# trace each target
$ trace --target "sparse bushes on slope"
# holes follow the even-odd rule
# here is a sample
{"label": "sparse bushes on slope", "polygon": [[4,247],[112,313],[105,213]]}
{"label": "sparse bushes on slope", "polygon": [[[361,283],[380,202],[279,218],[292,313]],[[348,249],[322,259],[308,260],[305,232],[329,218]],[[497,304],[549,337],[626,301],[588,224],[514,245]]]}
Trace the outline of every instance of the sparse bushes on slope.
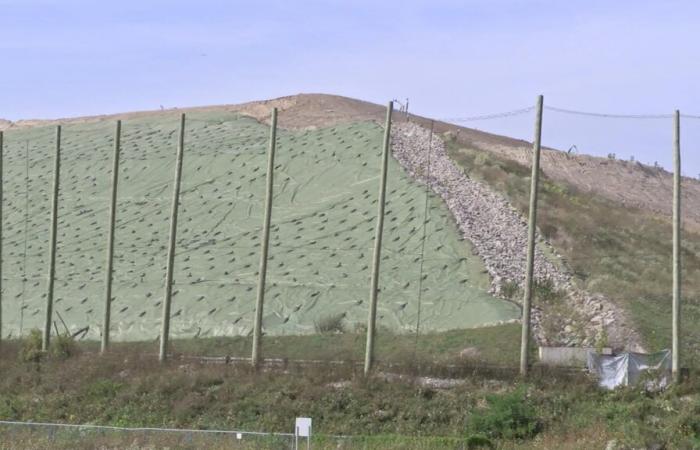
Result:
{"label": "sparse bushes on slope", "polygon": [[62,335],[64,334],[53,337],[49,349],[50,356],[57,359],[67,359],[77,354],[79,350],[74,339],[69,335]]}
{"label": "sparse bushes on slope", "polygon": [[36,362],[40,361],[44,354],[42,350],[42,335],[40,331],[36,329],[30,331],[29,335],[22,340],[20,350],[18,356],[19,360],[23,362]]}
{"label": "sparse bushes on slope", "polygon": [[314,322],[315,332],[322,334],[327,334],[342,333],[345,331],[345,327],[344,322],[345,314],[341,313],[337,314],[323,316],[317,321]]}
{"label": "sparse bushes on slope", "polygon": [[501,287],[501,294],[506,298],[510,300],[515,300],[520,293],[520,289],[518,283],[512,280],[508,280],[503,283]]}
{"label": "sparse bushes on slope", "polygon": [[566,294],[564,291],[556,288],[553,282],[549,279],[541,280],[535,281],[533,287],[535,300],[540,303],[549,304],[557,303],[565,298]]}
{"label": "sparse bushes on slope", "polygon": [[[20,349],[18,355],[18,359],[23,362],[38,362],[48,354],[42,350],[42,332],[36,328],[30,331],[29,335],[22,339]],[[48,356],[55,359],[66,359],[77,354],[79,349],[74,339],[69,334],[55,336],[52,340],[49,347]]]}
{"label": "sparse bushes on slope", "polygon": [[542,430],[542,422],[537,416],[536,409],[528,401],[525,390],[521,387],[510,393],[499,395],[487,395],[486,400],[489,406],[481,412],[474,412],[467,428],[471,433],[482,434],[491,438],[504,439],[525,439],[533,437]]}

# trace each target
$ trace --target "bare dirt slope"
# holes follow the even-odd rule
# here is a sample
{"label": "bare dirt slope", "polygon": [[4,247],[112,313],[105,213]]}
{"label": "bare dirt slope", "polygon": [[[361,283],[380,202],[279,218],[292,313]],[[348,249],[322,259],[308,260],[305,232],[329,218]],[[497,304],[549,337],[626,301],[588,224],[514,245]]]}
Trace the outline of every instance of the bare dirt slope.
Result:
{"label": "bare dirt slope", "polygon": [[[544,149],[541,162],[544,173],[554,180],[565,182],[584,192],[595,194],[626,206],[639,208],[671,216],[672,175],[667,171],[637,163],[583,155],[572,155],[553,149]],[[250,102],[236,105],[226,105],[125,113],[110,115],[51,120],[23,120],[15,122],[0,120],[0,130],[4,129],[60,123],[74,123],[133,118],[157,114],[176,114],[180,112],[218,110],[235,111],[267,123],[272,106],[279,108],[279,125],[288,128],[300,128],[317,127],[364,120],[382,121],[384,114],[384,106],[340,96],[321,94],[300,94],[270,100]],[[525,141],[492,134],[442,122],[435,122],[435,130],[440,133],[449,131],[455,134],[460,142],[471,147],[492,152],[529,166],[531,144]],[[689,178],[683,178],[684,228],[700,231],[700,182]],[[430,119],[411,115],[411,119],[425,126],[429,124]],[[395,114],[395,120],[405,120],[404,115]]]}

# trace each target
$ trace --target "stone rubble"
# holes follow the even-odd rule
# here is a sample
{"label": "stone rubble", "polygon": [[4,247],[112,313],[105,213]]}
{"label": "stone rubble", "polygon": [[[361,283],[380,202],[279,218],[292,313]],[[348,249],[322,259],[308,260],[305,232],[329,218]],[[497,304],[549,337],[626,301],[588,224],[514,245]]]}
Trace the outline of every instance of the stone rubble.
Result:
{"label": "stone rubble", "polygon": [[[520,286],[524,285],[528,224],[521,215],[507,200],[484,184],[470,178],[455,165],[447,153],[443,140],[437,135],[431,136],[430,131],[414,123],[395,123],[392,129],[392,152],[394,157],[413,179],[422,184],[428,184],[431,190],[443,200],[452,214],[464,238],[472,243],[475,253],[482,258],[492,281],[490,293],[504,297],[502,289],[505,282],[515,282]],[[592,295],[582,292],[573,285],[571,276],[562,263],[560,267],[552,263],[542,251],[543,246],[557,259],[564,261],[538,233],[535,255],[534,278],[541,282],[549,279],[556,289],[566,293],[566,301],[570,311],[575,313],[579,327],[574,326],[569,317],[557,317],[557,323],[562,323],[555,333],[546,333],[542,326],[548,315],[557,314],[534,304],[531,319],[534,334],[540,345],[593,346],[603,330],[607,335],[608,345],[620,348],[639,348],[639,338],[628,324],[623,312],[602,295]]]}

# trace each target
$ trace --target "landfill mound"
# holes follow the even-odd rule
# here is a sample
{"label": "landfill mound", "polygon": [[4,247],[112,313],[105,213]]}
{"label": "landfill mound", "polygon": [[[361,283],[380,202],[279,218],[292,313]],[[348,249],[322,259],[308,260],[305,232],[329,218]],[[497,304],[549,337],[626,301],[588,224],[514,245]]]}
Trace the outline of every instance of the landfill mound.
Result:
{"label": "landfill mound", "polygon": [[[370,270],[376,218],[382,127],[368,121],[307,130],[278,130],[271,237],[263,328],[270,335],[313,333],[320,318],[341,314],[347,327],[366,322]],[[173,295],[171,334],[176,337],[246,335],[251,332],[257,285],[269,128],[253,119],[223,110],[188,113]],[[397,332],[432,331],[473,327],[518,318],[519,307],[489,294],[490,279],[483,262],[462,237],[443,201],[416,182],[392,159],[389,166],[388,186],[378,314],[379,324]],[[178,121],[171,113],[124,120],[116,234],[111,336],[116,340],[153,340],[159,332]],[[63,128],[55,301],[56,326],[74,331],[88,326],[88,338],[100,336],[104,297],[108,213],[114,123],[105,121],[68,124]],[[5,152],[3,327],[5,335],[16,336],[43,325],[46,296],[54,127],[38,126],[6,131]]]}

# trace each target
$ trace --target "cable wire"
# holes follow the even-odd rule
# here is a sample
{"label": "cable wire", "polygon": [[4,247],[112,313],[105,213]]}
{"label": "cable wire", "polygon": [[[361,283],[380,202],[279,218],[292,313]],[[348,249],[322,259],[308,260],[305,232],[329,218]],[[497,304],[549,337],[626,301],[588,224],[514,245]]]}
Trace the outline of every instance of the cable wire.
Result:
{"label": "cable wire", "polygon": [[581,111],[545,105],[543,109],[547,110],[567,114],[606,118],[625,119],[669,119],[673,117],[673,114],[614,114],[593,112]]}
{"label": "cable wire", "polygon": [[504,112],[481,115],[465,117],[460,117],[444,118],[439,120],[447,122],[466,122],[496,119],[520,115],[533,111],[536,107],[532,106],[530,107],[522,108],[514,110]]}

